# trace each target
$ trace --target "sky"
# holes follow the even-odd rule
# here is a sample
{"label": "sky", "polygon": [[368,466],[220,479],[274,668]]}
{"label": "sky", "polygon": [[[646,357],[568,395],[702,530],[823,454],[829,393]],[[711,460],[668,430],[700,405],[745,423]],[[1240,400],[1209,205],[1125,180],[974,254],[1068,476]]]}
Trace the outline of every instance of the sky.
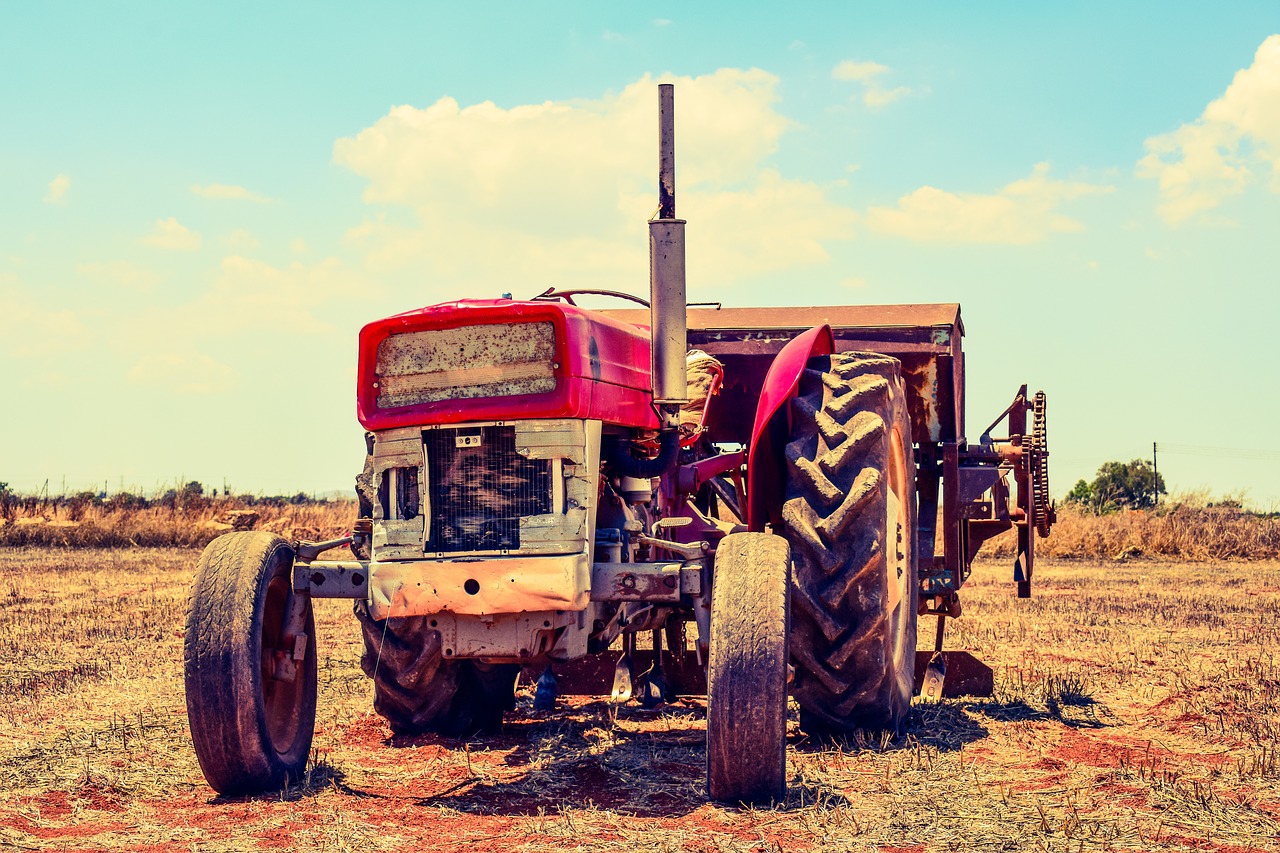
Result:
{"label": "sky", "polygon": [[355,414],[356,333],[366,321],[457,297],[531,296],[554,284],[647,292],[646,222],[656,206],[656,83],[676,83],[678,205],[688,224],[689,299],[739,306],[960,302],[966,329],[968,428],[976,436],[1025,382],[1048,393],[1052,491],[1060,496],[1107,461],[1152,456],[1172,492],[1238,497],[1261,509],[1280,509],[1280,386],[1273,363],[1280,294],[1280,5],[1269,3],[813,3],[784,11],[781,4],[418,3],[22,4],[5,8],[0,43],[0,480],[19,490],[155,490],[197,479],[209,487],[268,494],[348,490],[365,452]]}

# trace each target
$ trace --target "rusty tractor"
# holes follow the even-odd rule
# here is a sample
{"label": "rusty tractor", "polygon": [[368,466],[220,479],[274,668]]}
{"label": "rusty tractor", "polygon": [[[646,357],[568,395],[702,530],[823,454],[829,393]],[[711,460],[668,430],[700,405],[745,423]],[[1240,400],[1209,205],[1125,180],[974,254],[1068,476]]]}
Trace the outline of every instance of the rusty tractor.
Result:
{"label": "rusty tractor", "polygon": [[[1055,515],[1048,495],[1045,396],[1019,388],[1010,406],[974,442],[966,439],[961,317],[958,304],[738,309],[686,306],[684,221],[675,216],[673,89],[659,86],[659,211],[650,228],[651,302],[616,293],[646,307],[593,312],[574,303],[580,292],[547,291],[531,299],[458,300],[370,322],[359,334],[358,417],[366,429],[367,459],[357,484],[361,516],[348,537],[326,542],[290,542],[262,531],[231,532],[210,543],[200,559],[185,636],[185,685],[192,738],[205,778],[221,794],[244,794],[276,788],[300,777],[309,754],[317,700],[317,645],[311,609],[315,598],[352,598],[365,643],[362,667],[375,683],[374,707],[396,733],[434,732],[463,737],[494,730],[514,705],[518,677],[536,679],[534,708],[552,709],[557,694],[590,693],[650,705],[706,691],[707,792],[718,802],[770,803],[785,796],[788,695],[799,705],[799,727],[814,737],[860,730],[901,731],[913,696],[990,690],[990,670],[962,653],[942,652],[943,624],[960,612],[958,595],[982,542],[1013,528],[1018,544],[1013,576],[1019,597],[1031,594],[1036,535],[1047,536]],[[917,652],[917,615],[937,617],[934,650]],[[323,552],[345,545],[351,559],[319,559]]]}

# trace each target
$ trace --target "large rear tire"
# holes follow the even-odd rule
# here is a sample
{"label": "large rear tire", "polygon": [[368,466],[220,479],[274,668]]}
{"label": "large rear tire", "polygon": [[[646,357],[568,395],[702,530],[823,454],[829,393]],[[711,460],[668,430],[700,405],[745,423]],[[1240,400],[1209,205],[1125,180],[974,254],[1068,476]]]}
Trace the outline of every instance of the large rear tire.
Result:
{"label": "large rear tire", "polygon": [[185,692],[192,740],[203,773],[211,787],[223,795],[251,794],[284,786],[302,776],[310,750],[314,727],[317,691],[317,657],[313,617],[309,600],[305,601],[305,650],[291,681],[277,679],[281,657],[292,656],[296,641],[282,636],[292,594],[293,549],[285,540],[263,531],[229,533],[214,540],[201,555],[190,602],[184,641]]}
{"label": "large rear tire", "polygon": [[480,661],[447,661],[443,656],[439,632],[430,627],[428,617],[418,616],[376,620],[369,614],[366,602],[358,601],[354,610],[361,624],[365,650],[361,659],[361,668],[375,683],[374,707],[396,734],[438,733],[455,738],[498,732],[504,712],[515,708],[514,689],[520,666],[513,664],[487,664]]}
{"label": "large rear tire", "polygon": [[796,669],[792,692],[801,708],[801,728],[819,737],[862,729],[902,731],[913,691],[916,632],[916,478],[905,389],[899,360],[876,354],[852,352],[812,358],[801,380],[799,396],[793,401],[791,439],[786,447],[787,488],[783,519],[793,558],[791,656]]}
{"label": "large rear tire", "polygon": [[711,799],[722,802],[767,805],[785,797],[785,742],[787,707],[789,548],[784,538],[762,533],[739,533],[723,538],[717,548],[714,566],[708,675],[707,747],[708,789]]}

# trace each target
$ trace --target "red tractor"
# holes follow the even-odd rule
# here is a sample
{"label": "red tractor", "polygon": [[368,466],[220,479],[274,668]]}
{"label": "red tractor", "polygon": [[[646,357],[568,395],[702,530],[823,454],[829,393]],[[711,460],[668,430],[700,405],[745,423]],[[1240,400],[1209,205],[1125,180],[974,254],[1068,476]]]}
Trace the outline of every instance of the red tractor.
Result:
{"label": "red tractor", "polygon": [[[317,655],[311,600],[351,597],[365,640],[362,668],[375,681],[375,708],[397,733],[430,731],[463,737],[496,729],[513,704],[521,670],[537,678],[536,707],[551,707],[558,692],[607,692],[612,671],[614,700],[657,704],[679,693],[706,692],[708,790],[715,801],[766,803],[784,797],[788,694],[799,703],[801,729],[814,736],[902,728],[915,691],[980,690],[991,672],[965,656],[941,653],[942,621],[959,613],[957,593],[983,540],[1014,527],[1019,543],[1014,575],[1019,596],[1030,595],[1035,532],[1047,536],[1054,514],[1048,498],[1044,395],[1019,390],[1011,406],[974,442],[966,441],[959,305],[722,309],[685,307],[684,221],[675,217],[673,89],[660,85],[660,207],[650,224],[651,302],[647,310],[590,311],[575,305],[575,293],[549,291],[529,300],[458,300],[400,314],[365,325],[359,338],[358,415],[367,432],[368,457],[357,484],[362,514],[350,536],[333,542],[292,542],[261,532],[228,533],[211,543],[201,557],[186,632],[186,693],[193,742],[208,784],[223,794],[263,791],[300,777],[310,750],[317,696]],[[916,654],[917,615],[938,618],[936,649]],[[321,552],[349,544],[353,559],[320,560]],[[634,648],[641,633],[650,634],[652,649]]]}

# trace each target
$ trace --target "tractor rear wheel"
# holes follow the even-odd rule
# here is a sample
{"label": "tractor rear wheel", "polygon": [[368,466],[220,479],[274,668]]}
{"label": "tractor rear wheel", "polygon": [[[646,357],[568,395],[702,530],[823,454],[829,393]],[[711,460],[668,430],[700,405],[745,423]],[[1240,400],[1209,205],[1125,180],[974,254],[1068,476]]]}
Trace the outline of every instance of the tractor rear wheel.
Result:
{"label": "tractor rear wheel", "polygon": [[521,667],[514,664],[488,664],[474,660],[453,661],[443,658],[440,633],[430,627],[428,617],[420,616],[373,619],[364,600],[356,602],[355,611],[362,628],[364,647],[360,668],[375,682],[374,709],[386,719],[395,734],[433,732],[453,737],[467,737],[484,733],[496,733],[500,728],[504,712],[515,708],[515,683]]}
{"label": "tractor rear wheel", "polygon": [[184,646],[185,692],[192,740],[202,771],[211,787],[223,795],[250,794],[281,787],[301,777],[309,755],[314,728],[317,692],[317,660],[314,623],[309,599],[303,601],[305,638],[285,637],[283,633],[292,597],[293,549],[284,539],[262,531],[228,533],[214,540],[201,554],[187,617]]}
{"label": "tractor rear wheel", "polygon": [[913,691],[916,632],[916,478],[905,389],[899,360],[876,354],[852,352],[812,358],[800,382],[800,394],[793,400],[791,439],[786,447],[787,487],[783,519],[793,558],[791,656],[796,671],[792,692],[801,708],[801,728],[819,737],[862,729],[902,731]]}
{"label": "tractor rear wheel", "polygon": [[715,801],[767,805],[785,797],[785,742],[787,707],[789,548],[784,538],[762,533],[742,533],[726,536],[718,545],[714,562],[708,671],[707,754],[709,796]]}

